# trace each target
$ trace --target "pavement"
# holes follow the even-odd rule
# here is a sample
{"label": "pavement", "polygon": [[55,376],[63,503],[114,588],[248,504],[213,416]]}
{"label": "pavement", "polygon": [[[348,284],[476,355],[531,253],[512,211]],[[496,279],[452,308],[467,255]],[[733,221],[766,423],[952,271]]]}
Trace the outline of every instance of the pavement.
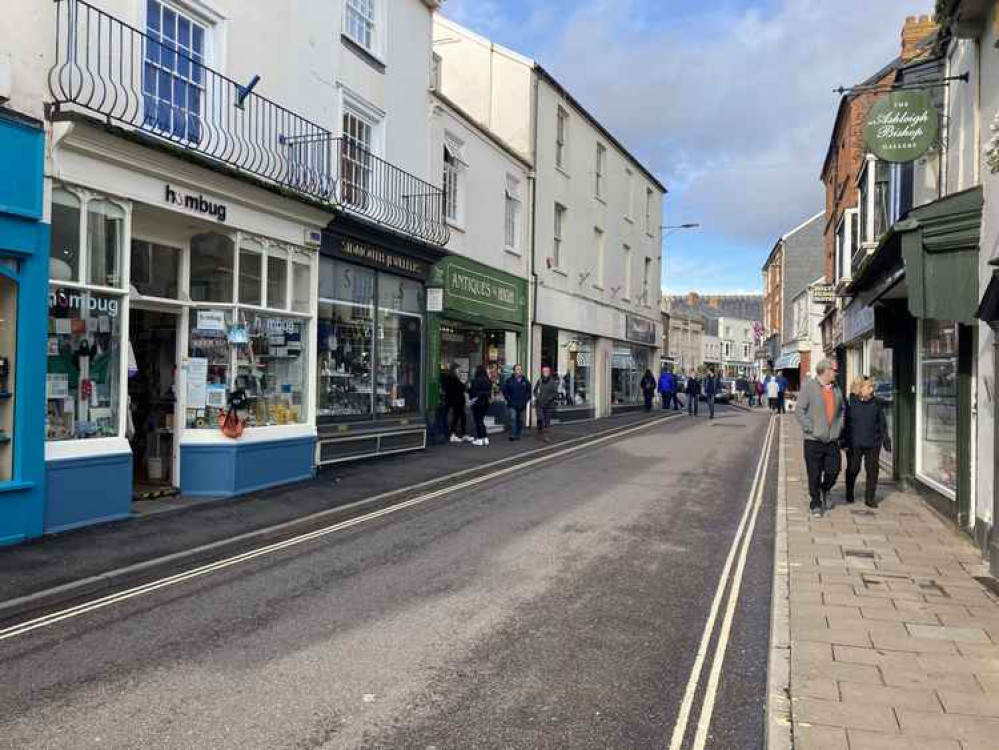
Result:
{"label": "pavement", "polygon": [[[426,450],[336,465],[322,469],[314,479],[235,498],[211,501],[192,501],[175,512],[146,515],[140,509],[148,503],[137,503],[138,510],[133,518],[40,538],[24,545],[0,549],[0,621],[45,606],[105,590],[170,569],[175,569],[238,549],[250,547],[264,539],[273,540],[325,522],[339,510],[349,511],[353,504],[398,490],[484,471],[496,462],[511,461],[534,451],[549,451],[605,430],[622,429],[662,415],[658,410],[651,415],[637,411],[603,419],[563,423],[551,429],[551,444],[543,444],[532,430],[513,443],[503,435],[493,436],[490,447],[476,447],[468,443],[429,446]],[[109,571],[127,571],[136,575],[108,576]],[[51,592],[52,596],[38,597],[39,592]]]}
{"label": "pavement", "polygon": [[[770,415],[720,408],[716,421],[681,417],[504,474],[370,520],[174,584],[147,589],[107,607],[68,611],[31,632],[0,637],[0,748],[548,748],[666,748],[690,679],[719,579],[735,539],[745,539],[745,575],[725,619],[731,635],[722,660],[712,639],[719,680],[693,693],[692,722],[696,724],[711,690],[718,694],[704,747],[711,750],[763,747],[777,472],[772,461],[765,493],[750,493]],[[754,535],[740,537],[750,496],[760,504]],[[592,423],[579,428],[594,432],[606,423]],[[691,731],[681,749],[693,748]]]}
{"label": "pavement", "polygon": [[837,507],[820,519],[810,518],[800,430],[792,415],[782,418],[782,491],[785,500],[778,509],[777,569],[787,582],[775,602],[775,660],[780,671],[782,645],[789,647],[790,707],[771,694],[774,711],[771,748],[786,747],[781,718],[790,718],[790,738],[796,750],[996,750],[999,746],[999,600],[974,578],[989,575],[981,554],[968,539],[915,495],[887,482],[879,488],[880,508],[846,506],[841,482],[832,495]]}

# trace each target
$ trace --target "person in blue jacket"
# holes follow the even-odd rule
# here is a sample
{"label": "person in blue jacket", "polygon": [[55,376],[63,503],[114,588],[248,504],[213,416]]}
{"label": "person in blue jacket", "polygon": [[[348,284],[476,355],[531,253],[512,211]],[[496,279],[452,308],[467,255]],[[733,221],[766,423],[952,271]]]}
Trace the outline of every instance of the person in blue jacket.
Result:
{"label": "person in blue jacket", "polygon": [[661,400],[662,410],[668,410],[674,398],[676,385],[674,376],[671,371],[664,369],[661,373],[658,383],[658,389],[661,396]]}
{"label": "person in blue jacket", "polygon": [[786,414],[786,395],[789,384],[787,378],[782,374],[777,375],[778,393],[778,399],[777,410],[779,414]]}
{"label": "person in blue jacket", "polygon": [[686,388],[688,415],[697,417],[698,413],[699,399],[701,392],[701,382],[697,375],[697,371],[692,369],[686,383]]}
{"label": "person in blue jacket", "polygon": [[522,365],[518,364],[514,366],[513,375],[505,381],[502,391],[508,408],[510,427],[509,441],[516,441],[520,439],[524,425],[526,409],[532,398],[532,389],[530,381],[524,377]]}
{"label": "person in blue jacket", "polygon": [[713,370],[708,371],[703,383],[703,391],[708,408],[709,414],[709,419],[714,419],[715,415],[715,400],[720,388],[720,381]]}

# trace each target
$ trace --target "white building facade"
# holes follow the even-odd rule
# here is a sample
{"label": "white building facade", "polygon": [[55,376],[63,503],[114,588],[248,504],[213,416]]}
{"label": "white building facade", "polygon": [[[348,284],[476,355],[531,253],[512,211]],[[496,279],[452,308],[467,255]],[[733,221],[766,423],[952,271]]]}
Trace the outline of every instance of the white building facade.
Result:
{"label": "white building facade", "polygon": [[753,377],[756,369],[754,361],[756,345],[753,321],[738,318],[726,317],[718,317],[718,335],[721,345],[722,372],[726,378]]}
{"label": "white building facade", "polygon": [[661,337],[660,298],[660,219],[665,188],[540,65],[438,16],[435,21],[434,49],[441,62],[442,93],[509,144],[533,165],[532,341],[531,366],[536,373],[542,363],[551,364],[562,381],[561,418],[609,415],[614,410],[637,408],[642,400],[638,384],[645,370],[658,368]]}

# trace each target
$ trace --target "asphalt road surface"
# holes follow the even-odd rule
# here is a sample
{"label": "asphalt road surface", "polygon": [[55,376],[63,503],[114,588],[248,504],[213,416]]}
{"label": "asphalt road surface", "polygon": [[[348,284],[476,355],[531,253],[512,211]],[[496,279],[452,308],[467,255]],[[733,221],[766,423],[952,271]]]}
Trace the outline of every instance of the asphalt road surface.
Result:
{"label": "asphalt road surface", "polygon": [[[594,748],[668,748],[721,575],[747,508],[770,417],[721,407],[715,421],[683,417],[232,567],[0,641],[0,748]],[[777,451],[773,451],[714,699],[706,747],[717,750],[762,748],[763,737]],[[683,748],[690,748],[706,695],[710,656],[693,699]]]}

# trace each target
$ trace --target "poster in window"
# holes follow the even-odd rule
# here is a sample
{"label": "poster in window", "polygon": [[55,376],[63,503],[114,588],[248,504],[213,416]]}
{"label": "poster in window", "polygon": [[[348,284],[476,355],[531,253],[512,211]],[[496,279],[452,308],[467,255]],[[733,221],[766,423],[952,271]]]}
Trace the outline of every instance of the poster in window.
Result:
{"label": "poster in window", "polygon": [[188,363],[187,390],[187,408],[192,409],[202,409],[206,407],[207,401],[207,390],[208,362],[207,358],[197,358],[191,357]]}

